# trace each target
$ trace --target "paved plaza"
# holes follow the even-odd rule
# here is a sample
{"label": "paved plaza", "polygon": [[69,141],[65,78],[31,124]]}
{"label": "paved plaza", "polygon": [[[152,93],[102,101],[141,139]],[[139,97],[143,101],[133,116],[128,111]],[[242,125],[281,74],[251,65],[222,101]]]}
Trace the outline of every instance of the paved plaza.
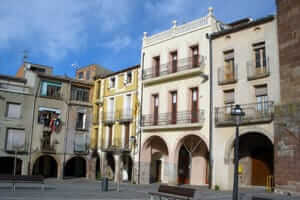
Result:
{"label": "paved plaza", "polygon": [[[158,186],[157,184],[143,185],[121,184],[119,193],[115,184],[109,183],[109,192],[101,192],[101,183],[98,181],[91,181],[83,179],[73,179],[61,181],[47,178],[45,191],[41,191],[40,186],[31,184],[18,184],[15,192],[12,192],[9,184],[1,183],[0,186],[0,200],[71,200],[92,200],[105,199],[109,200],[126,199],[150,199],[147,193],[151,191],[157,191]],[[290,196],[268,193],[261,189],[241,189],[241,194],[242,200],[250,200],[254,193],[257,197],[264,197],[269,199],[282,200],[293,200],[300,199],[300,196]],[[231,192],[219,191],[218,192],[209,190],[205,187],[195,187],[197,191],[195,199],[206,200],[231,200]]]}

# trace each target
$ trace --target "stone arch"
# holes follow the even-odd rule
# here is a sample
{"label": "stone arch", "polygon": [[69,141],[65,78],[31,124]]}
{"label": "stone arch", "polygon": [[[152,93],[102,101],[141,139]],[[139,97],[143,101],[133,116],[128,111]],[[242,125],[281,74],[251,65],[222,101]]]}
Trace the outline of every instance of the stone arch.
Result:
{"label": "stone arch", "polygon": [[[0,170],[0,174],[8,174],[13,175],[14,173],[15,158],[10,156],[6,156],[4,157],[0,157],[0,166],[1,166]],[[16,160],[16,175],[21,175],[22,173],[22,169],[23,159],[17,157]]]}
{"label": "stone arch", "polygon": [[167,144],[165,140],[161,137],[156,135],[152,135],[146,139],[142,146],[141,157],[141,182],[143,183],[160,182],[168,182],[168,178],[169,158],[169,149]]}
{"label": "stone arch", "polygon": [[[274,138],[272,134],[272,133],[265,129],[261,128],[251,128],[247,127],[245,128],[240,128],[239,135],[240,136],[245,135],[245,134],[253,132],[254,133],[259,133],[265,135],[274,145]],[[233,147],[235,138],[235,134],[233,134],[225,144],[224,158],[224,162],[225,164],[229,164],[230,160],[230,156],[232,147]]]}
{"label": "stone arch", "polygon": [[182,184],[189,184],[198,185],[207,184],[208,178],[208,166],[209,160],[208,162],[209,157],[208,152],[209,152],[206,138],[197,134],[187,134],[179,138],[175,148],[174,154],[175,172],[177,179],[177,183]]}
{"label": "stone arch", "polygon": [[[245,131],[251,129],[244,129],[241,133],[239,137],[239,170],[240,184],[246,186],[250,185],[257,186],[265,186],[266,182],[268,176],[272,176],[274,171],[273,172],[274,160],[274,146],[272,138],[268,134],[260,132],[249,132]],[[232,141],[228,141],[229,148],[226,156],[228,169],[228,185],[232,187],[233,181],[234,165],[233,161],[234,155],[234,145],[235,137]],[[253,131],[258,129],[252,129]]]}
{"label": "stone arch", "polygon": [[84,157],[75,155],[75,156],[70,157],[66,162],[66,164],[64,167],[65,177],[86,177],[87,167],[87,161]]}
{"label": "stone arch", "polygon": [[59,163],[56,158],[50,155],[44,154],[46,155],[41,155],[35,159],[32,172],[33,175],[42,175],[45,177],[57,177],[58,173],[58,167]]}

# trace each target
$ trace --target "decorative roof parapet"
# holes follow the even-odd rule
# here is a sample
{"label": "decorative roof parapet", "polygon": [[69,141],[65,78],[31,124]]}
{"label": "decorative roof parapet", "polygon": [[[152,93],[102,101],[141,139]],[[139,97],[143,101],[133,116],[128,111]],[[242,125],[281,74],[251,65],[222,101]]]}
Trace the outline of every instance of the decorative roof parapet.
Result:
{"label": "decorative roof parapet", "polygon": [[155,43],[165,40],[170,39],[179,35],[182,34],[199,29],[208,25],[210,25],[210,18],[213,17],[213,8],[209,6],[208,12],[209,10],[208,15],[181,25],[177,26],[177,21],[175,20],[172,21],[172,27],[169,29],[165,31],[155,34],[151,36],[147,36],[147,32],[144,32],[143,42],[143,46],[148,46]]}

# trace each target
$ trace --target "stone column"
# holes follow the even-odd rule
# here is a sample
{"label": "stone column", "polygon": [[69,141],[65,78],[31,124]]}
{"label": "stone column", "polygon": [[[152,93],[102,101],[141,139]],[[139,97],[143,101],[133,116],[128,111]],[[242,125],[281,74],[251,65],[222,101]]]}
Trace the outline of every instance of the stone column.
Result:
{"label": "stone column", "polygon": [[121,183],[121,165],[120,154],[114,154],[115,166],[114,181],[115,182],[117,183],[119,180],[119,178]]}
{"label": "stone column", "polygon": [[101,177],[103,177],[108,176],[104,173],[106,172],[107,163],[106,156],[106,152],[99,152],[100,156],[100,162],[101,166],[100,167]]}

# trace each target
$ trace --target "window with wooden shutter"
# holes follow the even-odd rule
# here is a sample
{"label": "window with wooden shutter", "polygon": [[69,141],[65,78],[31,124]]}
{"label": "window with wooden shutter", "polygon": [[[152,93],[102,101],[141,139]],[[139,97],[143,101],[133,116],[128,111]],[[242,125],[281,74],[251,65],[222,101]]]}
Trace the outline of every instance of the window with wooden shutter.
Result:
{"label": "window with wooden shutter", "polygon": [[224,104],[234,104],[234,90],[226,90],[228,91],[224,91]]}
{"label": "window with wooden shutter", "polygon": [[19,119],[21,116],[21,104],[17,103],[12,103],[8,102],[7,105],[7,118]]}
{"label": "window with wooden shutter", "polygon": [[255,60],[255,64],[256,68],[266,67],[267,64],[266,57],[265,42],[259,42],[261,43],[254,44],[253,47],[254,54]]}

